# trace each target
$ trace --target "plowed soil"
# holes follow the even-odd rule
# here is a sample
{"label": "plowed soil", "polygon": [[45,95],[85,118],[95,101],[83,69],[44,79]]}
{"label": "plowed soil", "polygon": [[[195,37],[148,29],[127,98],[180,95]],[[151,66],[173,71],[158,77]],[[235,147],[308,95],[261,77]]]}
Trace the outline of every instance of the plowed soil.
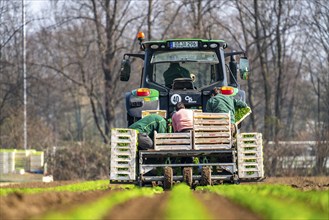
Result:
{"label": "plowed soil", "polygon": [[[103,196],[108,196],[114,191],[110,189],[103,191],[75,192],[50,192],[34,194],[31,195],[16,193],[0,197],[0,219],[27,219],[32,217],[36,218],[49,211],[63,211],[68,210],[76,206],[96,200]],[[113,208],[104,219],[164,219],[166,207],[166,203],[170,191],[166,191],[165,193],[151,197],[143,197],[131,200]],[[216,219],[261,219],[261,217],[254,213],[233,203],[227,199],[211,193],[193,192],[197,199],[203,203],[211,215]],[[268,178],[260,182],[254,184],[281,184],[290,185],[301,190],[324,190],[329,188],[329,177],[293,177],[289,178]],[[74,183],[74,181],[60,181],[56,182],[48,183],[33,182],[2,186],[0,188],[15,187],[20,188],[51,187]]]}

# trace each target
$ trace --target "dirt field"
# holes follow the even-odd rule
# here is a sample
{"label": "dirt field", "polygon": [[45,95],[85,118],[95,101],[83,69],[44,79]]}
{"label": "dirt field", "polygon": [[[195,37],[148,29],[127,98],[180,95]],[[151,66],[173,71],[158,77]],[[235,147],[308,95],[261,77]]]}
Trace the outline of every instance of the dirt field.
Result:
{"label": "dirt field", "polygon": [[[36,218],[47,211],[55,210],[67,210],[79,205],[93,201],[103,196],[107,196],[114,191],[109,189],[105,191],[74,192],[49,192],[30,195],[15,193],[4,197],[0,197],[0,205],[1,211],[0,219],[27,219],[32,217]],[[166,206],[166,201],[170,192],[166,192],[151,198],[145,197],[134,199],[117,206],[107,215],[105,219],[163,219]],[[207,206],[208,212],[216,219],[220,218],[223,219],[261,219],[261,217],[244,208],[238,206],[227,199],[211,193],[193,192],[197,199]],[[268,178],[261,182],[254,184],[281,184],[290,185],[301,190],[322,190],[329,189],[329,177],[291,177],[287,178]],[[3,186],[1,188],[16,187],[21,188],[44,187],[51,187],[73,183],[75,181],[60,181],[56,182],[46,183],[37,182],[14,184]]]}

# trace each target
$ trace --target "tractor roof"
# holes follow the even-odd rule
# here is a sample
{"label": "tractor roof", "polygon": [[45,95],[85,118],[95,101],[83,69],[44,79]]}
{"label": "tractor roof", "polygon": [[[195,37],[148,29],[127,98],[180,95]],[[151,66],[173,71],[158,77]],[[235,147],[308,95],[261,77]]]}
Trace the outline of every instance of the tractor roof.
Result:
{"label": "tractor roof", "polygon": [[[225,41],[223,40],[202,39],[189,38],[183,38],[179,39],[175,39],[159,40],[154,40],[142,42],[142,43],[144,46],[144,48],[148,48],[151,47],[151,49],[153,45],[157,45],[162,48],[164,49],[164,48],[179,49],[188,48],[190,49],[195,48],[203,49],[201,48],[205,48],[209,47],[204,45],[208,45],[215,44],[219,46],[219,47],[223,47],[225,48],[227,46]],[[172,46],[174,42],[175,43],[183,43],[185,42],[191,42],[189,43],[195,42],[194,46],[191,47],[187,46],[188,47],[182,46],[178,47]]]}
{"label": "tractor roof", "polygon": [[143,42],[144,44],[157,43],[165,43],[175,41],[199,41],[207,43],[211,42],[218,43],[225,43],[225,41],[224,40],[220,40],[204,39],[187,38],[178,38],[180,39],[175,39],[159,40],[152,40]]}

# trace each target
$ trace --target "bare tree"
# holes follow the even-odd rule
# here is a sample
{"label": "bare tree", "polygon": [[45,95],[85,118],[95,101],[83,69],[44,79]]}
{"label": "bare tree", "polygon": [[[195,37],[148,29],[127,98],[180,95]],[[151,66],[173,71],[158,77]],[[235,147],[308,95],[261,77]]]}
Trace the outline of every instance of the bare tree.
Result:
{"label": "bare tree", "polygon": [[[105,13],[105,25],[101,26],[101,20],[97,9],[97,5],[95,0],[91,0],[93,7],[93,19],[97,35],[98,49],[102,56],[102,66],[104,77],[105,88],[104,89],[105,104],[104,108],[105,114],[105,135],[109,134],[109,127],[111,122],[114,121],[115,113],[115,108],[118,104],[120,100],[113,97],[110,95],[116,93],[117,89],[118,74],[115,74],[114,70],[118,67],[117,60],[115,58],[122,46],[118,42],[123,35],[126,30],[127,26],[132,22],[142,17],[139,15],[133,16],[128,19],[124,19],[129,11],[130,6],[131,2],[120,2],[116,0],[112,3],[108,0],[105,0],[105,3],[100,2],[101,8]],[[104,31],[104,38],[102,35],[102,31]],[[103,26],[105,28],[102,30],[101,30]]]}
{"label": "bare tree", "polygon": [[310,16],[305,17],[304,21],[306,29],[309,29],[308,36],[310,40],[310,51],[312,51],[312,56],[306,58],[307,70],[310,74],[309,76],[312,84],[312,89],[314,93],[316,102],[313,106],[313,113],[316,112],[315,115],[316,120],[314,132],[318,143],[315,150],[316,161],[315,174],[319,174],[322,175],[326,173],[326,165],[329,153],[328,145],[329,135],[329,117],[328,113],[329,105],[329,23],[328,25],[329,17],[329,8],[325,1],[318,0],[313,2],[309,2],[308,6],[310,10]]}
{"label": "bare tree", "polygon": [[[23,132],[22,127],[19,126],[19,122],[12,116],[23,112],[21,111],[22,103],[22,84],[23,80],[21,72],[21,41],[22,22],[20,18],[21,6],[18,2],[12,2],[0,0],[0,33],[1,37],[0,44],[0,147],[22,147],[22,140],[20,136]],[[7,129],[11,127],[11,131]]]}

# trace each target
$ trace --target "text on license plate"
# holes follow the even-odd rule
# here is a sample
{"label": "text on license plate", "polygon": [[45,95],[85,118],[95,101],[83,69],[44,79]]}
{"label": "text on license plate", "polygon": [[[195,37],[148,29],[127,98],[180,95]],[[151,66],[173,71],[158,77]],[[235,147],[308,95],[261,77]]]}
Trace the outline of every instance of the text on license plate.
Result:
{"label": "text on license plate", "polygon": [[178,41],[176,42],[170,42],[170,48],[198,48],[198,41]]}

